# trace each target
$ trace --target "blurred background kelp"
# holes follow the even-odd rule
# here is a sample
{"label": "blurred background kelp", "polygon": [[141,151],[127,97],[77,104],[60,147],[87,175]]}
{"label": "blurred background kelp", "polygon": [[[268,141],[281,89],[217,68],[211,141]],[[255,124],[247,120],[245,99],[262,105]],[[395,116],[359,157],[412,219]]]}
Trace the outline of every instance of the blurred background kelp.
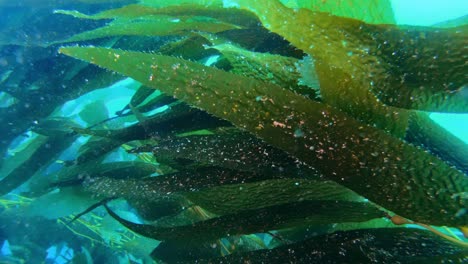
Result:
{"label": "blurred background kelp", "polygon": [[[323,0],[160,0],[75,0],[0,1],[0,155],[0,217],[1,263],[311,263],[376,262],[393,263],[450,261],[457,264],[467,261],[468,195],[468,147],[466,114],[468,110],[467,65],[467,5],[459,4],[460,16],[422,22],[424,26],[406,25],[399,1]],[[458,132],[447,126],[447,119],[459,117]]]}

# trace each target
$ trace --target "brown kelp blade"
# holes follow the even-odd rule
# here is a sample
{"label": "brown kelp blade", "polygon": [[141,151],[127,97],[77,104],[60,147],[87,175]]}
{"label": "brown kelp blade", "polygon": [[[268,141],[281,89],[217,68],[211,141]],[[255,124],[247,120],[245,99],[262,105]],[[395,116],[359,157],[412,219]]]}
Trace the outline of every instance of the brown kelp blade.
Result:
{"label": "brown kelp blade", "polygon": [[275,85],[232,74],[191,62],[175,58],[144,53],[92,47],[67,47],[59,49],[61,53],[96,64],[102,67],[130,76],[150,87],[158,87],[164,92],[202,109],[218,117],[228,120],[238,127],[246,130],[274,146],[285,151],[305,163],[313,166],[330,179],[334,180],[376,203],[398,214],[413,220],[430,224],[455,226],[468,224],[468,214],[461,213],[466,206],[466,193],[468,189],[468,179],[465,175],[428,153],[407,144],[378,129],[363,124],[335,109],[324,104],[309,100]]}

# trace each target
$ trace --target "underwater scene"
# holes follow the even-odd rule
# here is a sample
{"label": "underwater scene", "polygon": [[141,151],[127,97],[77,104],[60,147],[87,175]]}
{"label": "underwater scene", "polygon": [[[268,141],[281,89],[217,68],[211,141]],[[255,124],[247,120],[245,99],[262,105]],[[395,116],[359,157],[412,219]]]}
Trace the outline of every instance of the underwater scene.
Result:
{"label": "underwater scene", "polygon": [[0,0],[0,247],[0,264],[41,263],[49,264],[246,263],[468,263],[468,1],[462,0],[165,0]]}

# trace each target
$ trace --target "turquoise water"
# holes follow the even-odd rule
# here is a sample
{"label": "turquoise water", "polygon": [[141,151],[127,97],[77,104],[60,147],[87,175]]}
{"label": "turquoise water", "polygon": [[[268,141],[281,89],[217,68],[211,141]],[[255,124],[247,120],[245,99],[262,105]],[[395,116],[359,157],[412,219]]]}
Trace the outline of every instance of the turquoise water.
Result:
{"label": "turquoise water", "polygon": [[[327,15],[305,13],[318,19],[305,22],[299,18],[288,20],[302,10],[265,11],[271,2],[260,0],[260,7],[246,0],[204,1],[201,6],[181,9],[173,2],[144,1],[171,6],[166,9],[143,8],[133,11],[124,7],[137,1],[0,1],[0,94],[0,195],[0,263],[378,263],[439,262],[462,263],[467,260],[468,124],[465,56],[466,20],[454,30],[412,27],[429,26],[468,15],[467,0],[382,1],[385,14],[367,10],[368,1],[316,1],[340,15],[325,23]],[[103,13],[108,19],[86,19],[82,16],[124,6],[123,13]],[[407,89],[415,89],[412,101],[400,95]],[[400,27],[381,25],[390,23],[388,13]],[[228,3],[244,10],[221,8]],[[367,6],[347,11],[341,7]],[[281,1],[292,5],[307,1]],[[367,20],[373,26],[347,17]],[[324,27],[318,36],[313,28]]]}

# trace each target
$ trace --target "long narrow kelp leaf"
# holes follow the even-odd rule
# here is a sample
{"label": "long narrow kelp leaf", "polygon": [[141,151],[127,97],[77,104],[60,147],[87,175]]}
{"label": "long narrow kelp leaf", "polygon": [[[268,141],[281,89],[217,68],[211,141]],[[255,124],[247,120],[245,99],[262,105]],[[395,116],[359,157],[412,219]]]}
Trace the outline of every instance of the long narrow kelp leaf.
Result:
{"label": "long narrow kelp leaf", "polygon": [[347,263],[351,260],[358,263],[437,263],[447,261],[455,263],[463,263],[467,261],[466,248],[443,239],[427,231],[418,229],[398,228],[382,229],[374,229],[347,231],[318,236],[307,240],[269,250],[262,250],[230,255],[224,258],[213,260],[197,260],[203,263],[242,263],[246,260],[250,263],[279,263],[286,259],[296,263]]}
{"label": "long narrow kelp leaf", "polygon": [[190,18],[184,17],[177,18],[164,16],[156,16],[154,17],[145,17],[140,20],[126,21],[119,21],[117,20],[103,27],[75,35],[63,41],[55,42],[58,43],[62,43],[82,41],[106,37],[121,36],[127,36],[131,35],[136,36],[160,36],[175,35],[194,30],[209,32],[214,33],[221,32],[227,30],[239,28],[238,26],[218,21],[218,20],[207,17],[194,17]]}
{"label": "long narrow kelp leaf", "polygon": [[129,200],[154,201],[159,201],[164,199],[174,193],[178,193],[179,196],[185,196],[185,193],[193,192],[226,184],[234,184],[254,182],[270,179],[270,176],[251,173],[241,172],[215,167],[205,167],[194,170],[178,172],[144,179],[118,179],[106,177],[90,179],[84,183],[84,187],[88,191],[102,198],[115,196],[122,197]]}
{"label": "long narrow kelp leaf", "polygon": [[350,202],[340,201],[302,201],[267,207],[259,209],[247,210],[203,221],[197,222],[191,225],[170,227],[161,227],[149,225],[137,224],[131,222],[123,219],[106,207],[109,214],[125,226],[135,232],[148,237],[160,240],[167,240],[180,241],[180,243],[187,244],[203,242],[210,242],[216,239],[232,235],[236,235],[267,232],[266,231],[304,225],[313,225],[329,223],[352,222],[360,222],[370,220],[370,219],[383,217],[383,212],[367,203]]}
{"label": "long narrow kelp leaf", "polygon": [[331,181],[322,181],[298,179],[275,179],[248,183],[224,185],[194,192],[187,192],[182,194],[193,203],[211,212],[219,215],[223,215],[240,211],[266,207],[276,205],[298,201],[309,200],[340,201],[338,200],[355,201],[363,201],[364,199],[355,193]]}
{"label": "long narrow kelp leaf", "polygon": [[[405,143],[375,128],[366,126],[329,106],[309,100],[274,85],[247,78],[179,59],[143,53],[90,47],[67,47],[59,50],[63,53],[130,76],[150,87],[158,87],[164,92],[205,110],[219,117],[223,118],[263,139],[268,143],[285,151],[316,168],[330,178],[384,207],[413,220],[437,225],[464,225],[468,223],[468,214],[459,214],[466,206],[466,201],[462,194],[468,191],[468,181],[465,175],[431,155]],[[258,101],[259,97],[267,99]]]}
{"label": "long narrow kelp leaf", "polygon": [[56,135],[48,137],[46,141],[39,147],[35,151],[26,161],[17,167],[6,176],[0,180],[0,196],[5,195],[30,179],[38,169],[49,163],[68,147],[69,147],[76,138],[76,136],[62,133],[61,135]]}
{"label": "long narrow kelp leaf", "polygon": [[318,178],[319,174],[316,170],[312,169],[296,160],[284,152],[268,145],[250,134],[243,132],[236,131],[234,132],[222,133],[214,135],[194,136],[183,137],[159,142],[157,146],[154,147],[153,152],[159,160],[182,158],[181,159],[193,160],[203,164],[223,167],[236,170],[253,172],[271,175],[280,175],[283,177],[296,177]]}
{"label": "long narrow kelp leaf", "polygon": [[[239,6],[257,14],[266,28],[282,36],[295,46],[314,56],[318,62],[317,68],[321,83],[326,82],[325,88],[329,94],[324,94],[338,106],[357,115],[366,113],[359,108],[370,104],[369,111],[378,106],[379,102],[364,93],[371,91],[386,104],[399,107],[432,111],[463,112],[468,111],[468,100],[456,91],[465,85],[466,57],[463,53],[466,44],[467,28],[438,29],[419,27],[410,27],[403,29],[389,25],[372,25],[356,20],[334,16],[327,13],[313,12],[306,9],[292,10],[274,0],[234,0]],[[357,105],[349,107],[349,101],[362,101]]]}
{"label": "long narrow kelp leaf", "polygon": [[102,156],[101,159],[91,160],[82,164],[63,168],[56,173],[47,177],[34,177],[29,184],[32,192],[38,194],[48,190],[52,186],[59,185],[63,182],[75,182],[80,183],[84,180],[89,178],[100,177],[129,178],[129,177],[140,178],[151,175],[157,171],[159,167],[156,165],[144,162],[134,161],[115,162],[107,163],[101,163]]}
{"label": "long narrow kelp leaf", "polygon": [[154,138],[155,139],[164,138],[175,134],[199,129],[216,127],[221,126],[229,126],[230,124],[223,120],[218,119],[202,111],[190,107],[184,103],[179,102],[169,106],[169,109],[152,117],[150,117],[139,123],[126,127],[118,129],[87,129],[75,128],[75,131],[85,134],[113,139],[119,142],[123,143],[134,140],[138,140]]}
{"label": "long narrow kelp leaf", "polygon": [[102,19],[110,19],[129,20],[139,18],[146,16],[158,15],[177,16],[197,16],[212,17],[224,22],[241,26],[246,27],[258,26],[259,22],[255,15],[244,10],[234,9],[232,8],[228,9],[212,6],[204,6],[193,4],[176,5],[171,1],[172,6],[163,7],[157,8],[144,5],[135,4],[129,5],[116,9],[107,10],[93,15],[87,15],[77,11],[57,10],[53,13],[69,15],[79,18],[86,19],[93,19],[97,20]]}

